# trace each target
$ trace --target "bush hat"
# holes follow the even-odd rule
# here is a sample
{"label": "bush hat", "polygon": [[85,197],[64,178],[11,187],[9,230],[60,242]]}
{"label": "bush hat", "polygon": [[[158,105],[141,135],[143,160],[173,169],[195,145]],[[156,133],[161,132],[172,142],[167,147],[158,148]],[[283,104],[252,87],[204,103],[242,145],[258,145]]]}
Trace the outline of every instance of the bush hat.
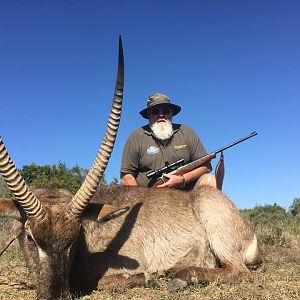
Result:
{"label": "bush hat", "polygon": [[140,111],[141,116],[146,119],[148,119],[147,111],[151,108],[157,105],[162,105],[164,104],[170,106],[173,112],[173,117],[181,111],[181,107],[177,105],[171,103],[169,98],[167,95],[160,93],[156,93],[148,97],[147,103],[147,107],[144,109]]}

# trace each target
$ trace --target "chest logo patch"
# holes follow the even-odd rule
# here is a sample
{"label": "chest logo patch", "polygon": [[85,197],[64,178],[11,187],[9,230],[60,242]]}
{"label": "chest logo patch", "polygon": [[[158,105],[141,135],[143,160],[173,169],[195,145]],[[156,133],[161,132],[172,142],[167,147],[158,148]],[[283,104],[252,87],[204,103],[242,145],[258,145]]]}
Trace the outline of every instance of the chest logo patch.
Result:
{"label": "chest logo patch", "polygon": [[175,145],[174,148],[175,150],[179,150],[182,149],[187,148],[187,145],[186,144],[182,144],[180,145]]}
{"label": "chest logo patch", "polygon": [[159,148],[158,148],[154,146],[150,146],[147,150],[147,153],[151,155],[157,154],[159,152]]}

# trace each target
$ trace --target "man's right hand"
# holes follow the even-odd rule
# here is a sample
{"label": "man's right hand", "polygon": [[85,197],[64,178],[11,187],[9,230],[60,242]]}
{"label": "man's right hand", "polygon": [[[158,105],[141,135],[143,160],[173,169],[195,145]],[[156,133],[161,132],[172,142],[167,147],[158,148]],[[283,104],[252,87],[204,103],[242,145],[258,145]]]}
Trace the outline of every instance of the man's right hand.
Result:
{"label": "man's right hand", "polygon": [[134,186],[138,186],[138,184],[134,176],[132,176],[134,175],[130,173],[124,174],[122,172],[121,177],[121,181],[123,185]]}

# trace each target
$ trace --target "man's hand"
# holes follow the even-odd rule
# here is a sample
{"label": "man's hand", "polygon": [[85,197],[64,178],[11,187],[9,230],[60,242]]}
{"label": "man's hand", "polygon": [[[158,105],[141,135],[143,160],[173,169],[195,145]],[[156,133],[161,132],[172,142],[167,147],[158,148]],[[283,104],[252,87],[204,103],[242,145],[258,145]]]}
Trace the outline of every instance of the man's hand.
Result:
{"label": "man's hand", "polygon": [[179,188],[183,186],[184,180],[183,180],[181,175],[164,174],[163,177],[167,179],[168,179],[165,183],[158,185],[157,188],[163,188],[167,187],[172,188]]}
{"label": "man's hand", "polygon": [[130,173],[124,174],[122,172],[121,177],[121,181],[123,185],[136,186],[138,186],[138,184],[135,178],[132,173],[131,175]]}

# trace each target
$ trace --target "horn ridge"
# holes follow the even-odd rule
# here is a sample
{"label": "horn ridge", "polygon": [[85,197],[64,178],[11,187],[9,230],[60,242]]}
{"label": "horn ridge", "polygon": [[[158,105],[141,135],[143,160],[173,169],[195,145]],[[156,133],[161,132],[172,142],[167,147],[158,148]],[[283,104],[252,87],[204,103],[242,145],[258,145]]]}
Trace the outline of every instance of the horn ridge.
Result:
{"label": "horn ridge", "polygon": [[46,213],[42,205],[42,204],[29,188],[27,186],[25,182],[12,160],[7,151],[3,141],[0,136],[0,171],[8,186],[11,192],[12,192],[16,199],[29,217],[41,220],[45,217]]}
{"label": "horn ridge", "polygon": [[109,117],[107,128],[95,159],[92,166],[87,175],[82,185],[75,195],[70,203],[69,209],[69,213],[71,217],[79,218],[83,212],[86,206],[93,196],[100,182],[108,163],[110,156],[112,152],[120,122],[123,97],[124,77],[124,56],[121,35],[119,41],[118,69],[113,100],[111,111]]}

